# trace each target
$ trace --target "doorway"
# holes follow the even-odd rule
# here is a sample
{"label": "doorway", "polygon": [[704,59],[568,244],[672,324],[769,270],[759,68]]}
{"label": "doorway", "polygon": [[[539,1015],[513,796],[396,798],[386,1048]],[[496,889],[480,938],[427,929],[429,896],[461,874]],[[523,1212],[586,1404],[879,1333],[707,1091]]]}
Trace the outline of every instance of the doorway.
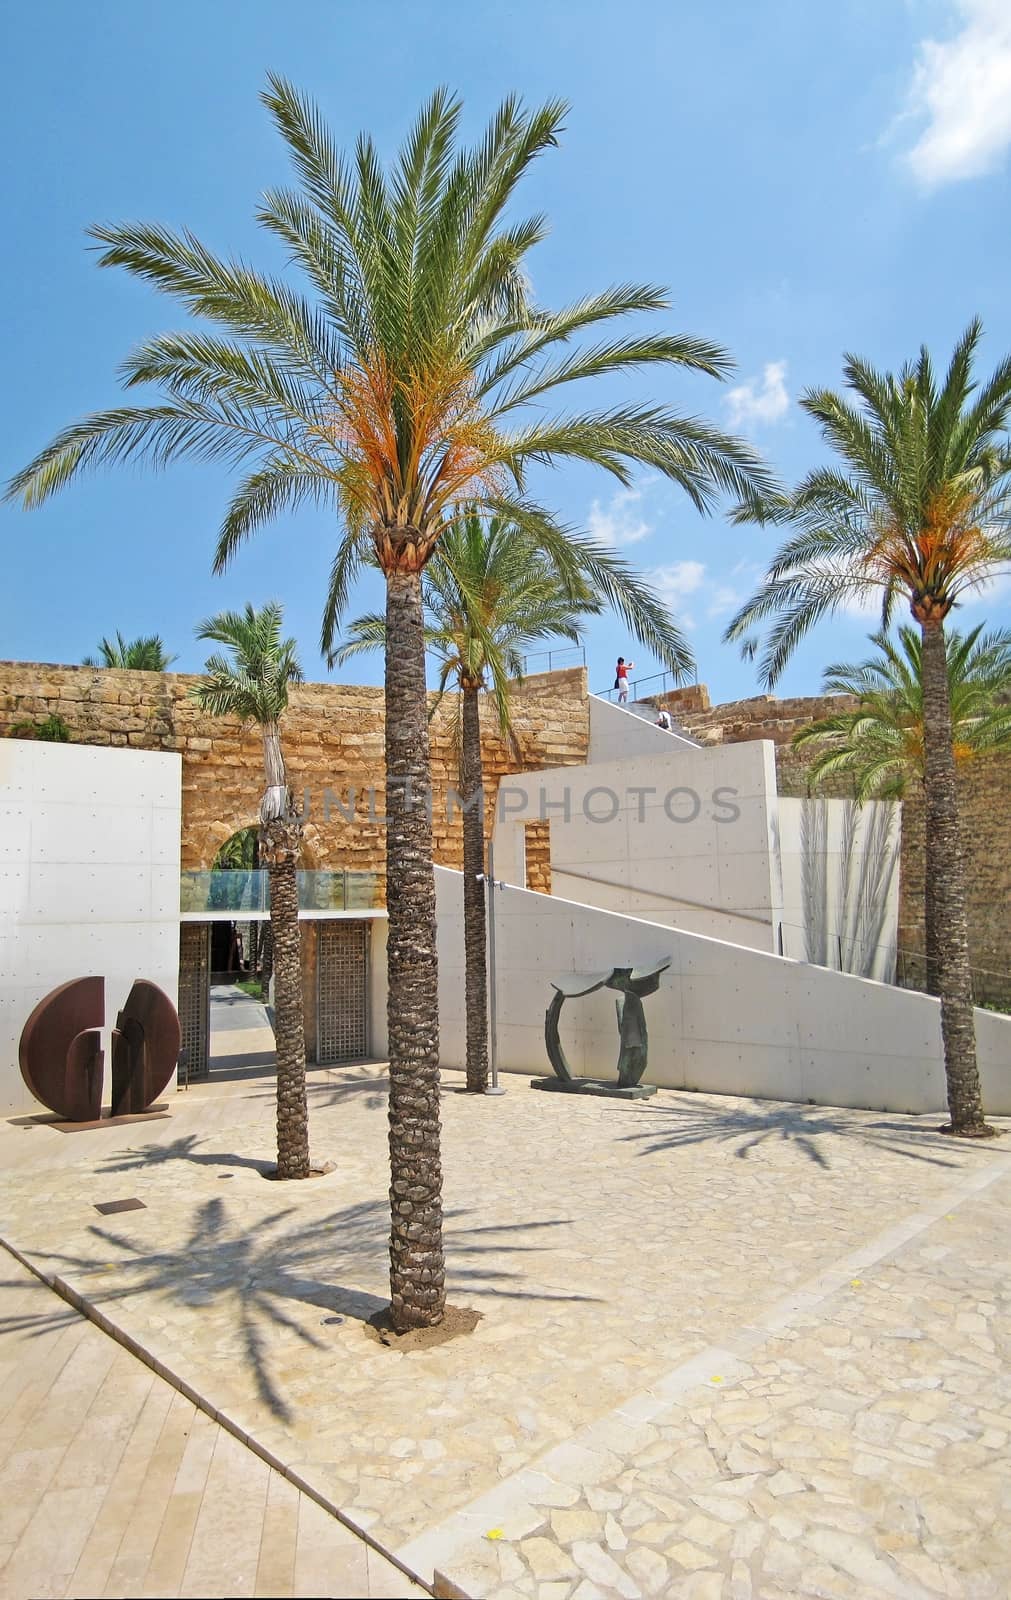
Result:
{"label": "doorway", "polygon": [[364,1059],[368,1054],[368,955],[370,920],[321,919],[317,924],[317,982],[316,986],[317,1040],[316,1060],[321,1066]]}

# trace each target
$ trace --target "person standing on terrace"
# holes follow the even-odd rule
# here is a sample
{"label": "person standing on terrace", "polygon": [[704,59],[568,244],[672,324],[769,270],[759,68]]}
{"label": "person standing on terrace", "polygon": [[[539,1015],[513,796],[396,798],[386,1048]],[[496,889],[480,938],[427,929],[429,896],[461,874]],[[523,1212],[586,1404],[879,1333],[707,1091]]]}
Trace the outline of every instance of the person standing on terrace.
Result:
{"label": "person standing on terrace", "polygon": [[634,662],[626,663],[624,657],[618,656],[616,667],[616,676],[614,688],[618,691],[618,704],[624,704],[628,702],[628,671],[634,668]]}

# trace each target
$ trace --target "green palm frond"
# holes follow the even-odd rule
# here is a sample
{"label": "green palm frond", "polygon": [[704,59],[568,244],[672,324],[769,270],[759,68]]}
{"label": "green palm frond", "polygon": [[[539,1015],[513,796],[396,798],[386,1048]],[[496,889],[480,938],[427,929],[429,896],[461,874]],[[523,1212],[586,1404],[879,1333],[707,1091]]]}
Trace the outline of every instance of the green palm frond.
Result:
{"label": "green palm frond", "polygon": [[[775,497],[777,487],[750,445],[695,417],[655,404],[541,414],[547,397],[561,401],[573,386],[644,367],[725,378],[732,365],[722,346],[687,334],[607,332],[616,321],[655,313],[668,305],[665,291],[650,284],[623,283],[554,311],[532,305],[526,260],[547,229],[544,217],[515,215],[516,188],[533,161],[557,143],[566,108],[556,100],[531,110],[509,97],[474,148],[459,145],[461,102],[441,88],[424,104],[398,156],[387,168],[366,135],[346,154],[339,151],[318,109],[283,78],[272,74],[262,98],[291,156],[297,187],[266,192],[257,219],[288,251],[288,271],[274,276],[217,255],[194,235],[143,222],[94,227],[100,265],[121,268],[179,302],[203,326],[146,340],[121,368],[125,386],[153,385],[154,403],[99,412],[63,430],[7,487],[26,507],[37,506],[85,470],[132,460],[161,468],[184,456],[241,468],[243,475],[221,524],[215,560],[220,571],[254,531],[308,501],[337,512],[337,544],[322,629],[324,648],[331,648],[354,575],[370,554],[395,564],[407,542],[427,562],[464,502],[486,517],[512,513],[536,521],[524,487],[531,467],[571,461],[599,465],[625,483],[644,465],[679,484],[699,510],[710,511],[721,493],[756,501]],[[539,507],[540,524],[555,552],[562,536],[549,512]],[[626,573],[614,567],[606,581],[635,601]],[[663,620],[654,612],[650,627],[659,638]]]}
{"label": "green palm frond", "polygon": [[[488,689],[495,698],[503,731],[509,726],[509,690],[515,662],[536,643],[551,637],[580,641],[580,617],[601,611],[603,604],[573,564],[571,543],[565,542],[566,569],[561,572],[535,539],[503,518],[486,519],[464,510],[443,536],[424,577],[425,645],[439,665],[439,697],[450,684]],[[372,612],[349,624],[345,637],[329,654],[331,665],[343,665],[366,652],[386,648],[385,617]]]}
{"label": "green palm frond", "polygon": [[270,602],[258,610],[248,603],[242,612],[226,611],[202,621],[195,630],[196,638],[223,645],[228,653],[212,653],[205,665],[205,680],[193,687],[190,693],[203,710],[214,716],[236,716],[242,721],[262,726],[277,723],[287,706],[289,686],[303,681],[294,638],[282,638],[283,609],[278,602]]}
{"label": "green palm frond", "polygon": [[100,640],[97,657],[86,657],[82,663],[87,666],[165,672],[177,658],[166,653],[163,641],[159,635],[140,636],[133,640],[127,641],[121,632],[117,631],[114,642],[105,637]]}
{"label": "green palm frond", "polygon": [[853,598],[878,596],[885,626],[902,599],[918,617],[944,618],[959,601],[1011,565],[1011,360],[1002,362],[977,393],[972,369],[982,330],[975,320],[959,341],[940,384],[926,349],[896,375],[879,372],[855,356],[846,357],[844,374],[855,403],[828,390],[807,390],[800,403],[817,422],[841,465],[812,472],[788,495],[749,492],[741,497],[732,519],[790,527],[793,532],[770,563],[764,584],[731,621],[724,637],[741,642],[747,654],[756,652],[755,625],[774,622],[760,661],[762,681],[772,687],[800,639],[816,622]]}
{"label": "green palm frond", "polygon": [[[900,798],[909,779],[924,777],[922,642],[917,629],[904,624],[895,638],[881,631],[870,638],[877,653],[863,662],[833,664],[824,672],[823,693],[853,697],[859,704],[814,722],[794,735],[793,746],[816,751],[808,776],[813,783],[844,776],[853,779],[856,798]],[[965,634],[953,631],[948,638],[948,674],[954,746],[958,757],[964,760],[987,751],[1011,747],[1011,629],[984,633],[982,623]]]}

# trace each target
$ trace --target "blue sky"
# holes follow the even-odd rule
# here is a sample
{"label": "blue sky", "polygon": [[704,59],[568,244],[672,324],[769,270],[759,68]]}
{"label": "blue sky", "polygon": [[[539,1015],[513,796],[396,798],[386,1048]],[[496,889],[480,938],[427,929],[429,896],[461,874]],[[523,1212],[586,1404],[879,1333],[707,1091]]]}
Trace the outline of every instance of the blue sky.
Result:
{"label": "blue sky", "polygon": [[[350,144],[363,126],[392,154],[425,96],[443,81],[465,98],[467,137],[477,136],[503,95],[516,90],[532,103],[561,94],[573,104],[561,148],[541,160],[524,187],[525,208],[548,212],[553,233],[530,260],[537,299],[552,306],[625,279],[669,284],[674,305],[658,323],[720,340],[739,365],[727,385],[703,377],[638,375],[597,391],[603,403],[621,394],[664,400],[747,433],[788,481],[825,457],[818,436],[795,402],[805,385],[838,385],[844,350],[895,367],[925,341],[941,361],[972,314],[983,316],[987,370],[1011,347],[1008,283],[1011,9],[1006,0],[721,0],[511,0],[494,7],[469,0],[378,0],[371,6],[310,0],[186,0],[138,5],[133,0],[43,1],[7,10],[2,140],[8,240],[0,265],[6,316],[1,473],[5,479],[72,417],[117,402],[116,365],[140,338],[181,325],[181,311],[122,274],[98,271],[83,232],[90,222],[142,218],[190,228],[220,252],[276,267],[277,254],[252,221],[260,190],[287,179],[283,150],[257,97],[269,69],[282,72],[318,99],[339,139]],[[106,632],[160,632],[184,669],[198,669],[205,653],[191,635],[196,620],[226,606],[282,598],[309,677],[325,677],[316,642],[334,529],[326,517],[302,513],[250,543],[223,579],[210,575],[211,551],[231,480],[223,467],[178,465],[162,475],[113,469],[81,481],[37,513],[0,508],[3,567],[0,657],[75,662]],[[537,490],[566,521],[610,539],[654,581],[687,629],[714,700],[759,693],[755,669],[719,640],[729,614],[763,570],[774,537],[699,516],[669,484],[648,477],[626,492],[601,473],[566,469],[544,475]],[[816,692],[825,664],[862,655],[869,619],[845,615],[822,625],[799,652],[778,693]],[[591,688],[609,687],[619,650],[645,674],[652,665],[612,618],[587,630]],[[999,584],[963,615],[1007,624],[1009,590]],[[354,664],[355,681],[380,681],[380,662]],[[375,605],[374,579],[363,585],[355,611]]]}

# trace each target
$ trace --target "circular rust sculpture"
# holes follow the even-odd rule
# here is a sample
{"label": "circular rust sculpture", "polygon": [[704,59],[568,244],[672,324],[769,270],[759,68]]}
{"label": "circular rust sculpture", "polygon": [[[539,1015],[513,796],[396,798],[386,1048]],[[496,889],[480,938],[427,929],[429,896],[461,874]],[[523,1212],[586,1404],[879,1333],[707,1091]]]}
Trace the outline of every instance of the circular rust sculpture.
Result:
{"label": "circular rust sculpture", "polygon": [[112,1115],[136,1114],[147,1109],[167,1086],[177,1066],[181,1039],[178,1014],[171,1000],[159,987],[147,980],[138,979],[134,983],[112,1035]]}
{"label": "circular rust sculpture", "polygon": [[103,1055],[99,1030],[105,1021],[104,978],[93,976],[74,980],[57,987],[35,1007],[24,1026],[19,1043],[19,1061],[23,1079],[35,1098],[67,1121],[91,1121],[100,1118],[103,1080]]}
{"label": "circular rust sculpture", "polygon": [[[34,1008],[23,1028],[19,1046],[19,1063],[24,1081],[35,1098],[67,1122],[95,1122],[101,1118],[104,1061],[99,1030],[105,1021],[105,979],[94,976],[75,980],[57,987]],[[148,980],[136,979],[112,1033],[112,1116],[143,1113],[166,1087],[175,1071],[180,1049],[180,1027],[177,1011],[167,994]]]}

